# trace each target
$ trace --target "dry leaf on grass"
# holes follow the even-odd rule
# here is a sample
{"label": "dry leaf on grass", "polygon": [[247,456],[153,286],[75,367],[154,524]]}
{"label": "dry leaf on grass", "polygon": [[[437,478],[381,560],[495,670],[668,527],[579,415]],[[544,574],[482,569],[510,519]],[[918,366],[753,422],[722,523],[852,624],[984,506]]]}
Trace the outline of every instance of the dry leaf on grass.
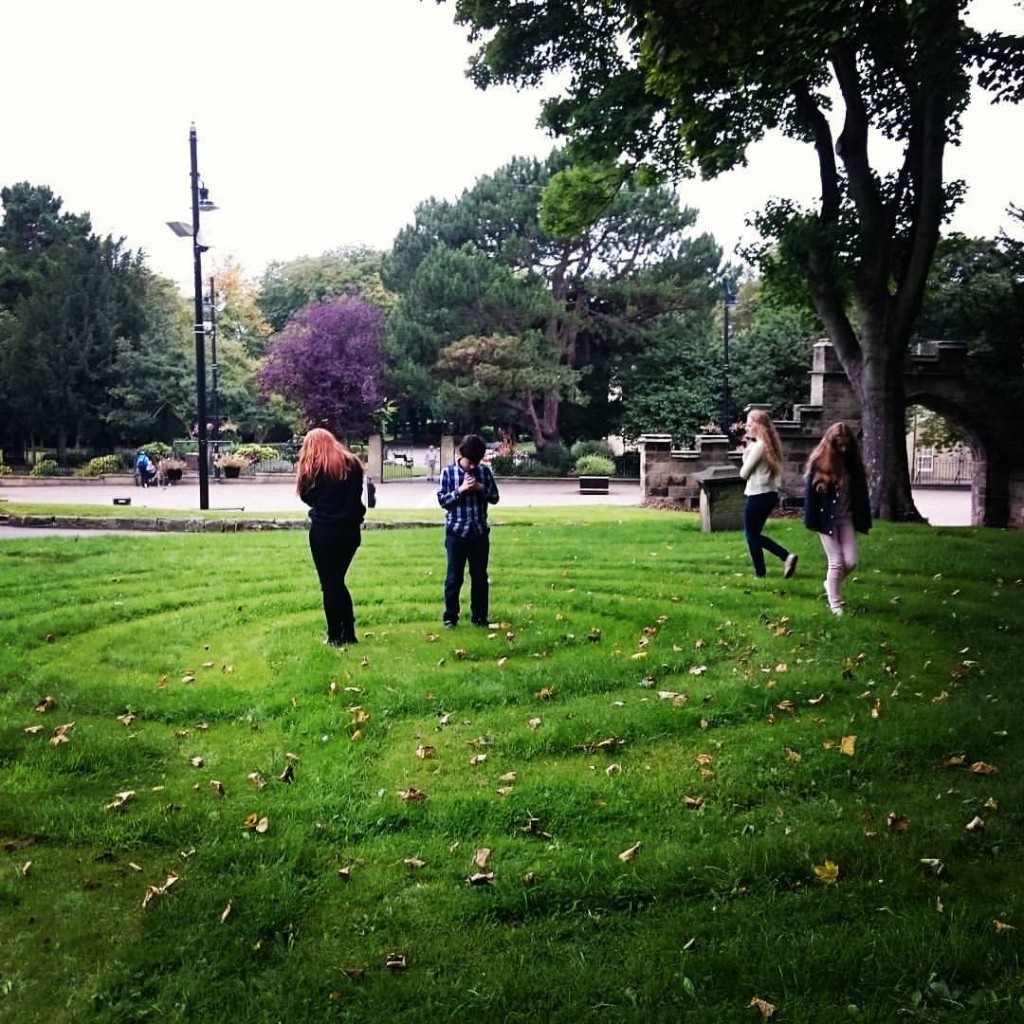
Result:
{"label": "dry leaf on grass", "polygon": [[406,802],[418,802],[426,799],[426,794],[413,786],[405,790],[401,790],[397,791],[397,796],[402,800]]}
{"label": "dry leaf on grass", "polygon": [[385,966],[388,970],[395,971],[402,971],[407,969],[407,960],[405,955],[400,953],[389,953],[386,958],[385,962]]}
{"label": "dry leaf on grass", "polygon": [[49,741],[51,744],[56,746],[70,742],[69,734],[75,726],[74,722],[66,723],[56,727],[53,732]]}
{"label": "dry leaf on grass", "polygon": [[224,924],[232,913],[232,902],[229,900],[222,911],[219,920],[220,924]]}
{"label": "dry leaf on grass", "polygon": [[776,1011],[776,1007],[766,1000],[757,997],[753,997],[748,1005],[755,1008],[761,1013],[762,1019],[766,1020],[772,1017]]}
{"label": "dry leaf on grass", "polygon": [[248,831],[260,834],[265,834],[269,828],[269,820],[266,816],[261,816],[255,813],[248,814],[243,823],[243,828]]}
{"label": "dry leaf on grass", "polygon": [[116,717],[117,721],[126,727],[128,727],[136,721],[136,716],[130,712],[125,712],[125,713]]}
{"label": "dry leaf on grass", "polygon": [[901,833],[906,832],[909,828],[909,821],[904,815],[894,812],[890,812],[887,816],[886,825],[889,830],[895,833]]}
{"label": "dry leaf on grass", "polygon": [[419,870],[426,866],[426,862],[416,857],[408,857],[403,860],[403,865],[413,870]]}
{"label": "dry leaf on grass", "polygon": [[165,896],[179,879],[177,873],[170,871],[167,875],[165,882],[162,886],[157,886],[151,885],[147,887],[142,904],[143,908],[147,906],[156,899]]}
{"label": "dry leaf on grass", "polygon": [[107,811],[119,810],[124,808],[135,796],[135,791],[130,790],[120,792],[116,794],[114,799],[103,808]]}
{"label": "dry leaf on grass", "polygon": [[473,865],[481,870],[486,869],[488,861],[492,852],[490,848],[480,848],[475,851],[473,858]]}
{"label": "dry leaf on grass", "polygon": [[618,859],[624,863],[631,861],[636,858],[636,857],[642,848],[642,842],[639,841],[627,849],[618,854]]}
{"label": "dry leaf on grass", "polygon": [[466,879],[467,883],[471,886],[488,886],[493,884],[495,879],[495,874],[492,872],[479,872],[473,874]]}
{"label": "dry leaf on grass", "polygon": [[965,830],[972,832],[982,832],[985,828],[985,821],[980,817],[975,815],[965,826]]}
{"label": "dry leaf on grass", "polygon": [[856,742],[857,738],[856,735],[848,735],[841,738],[840,749],[841,753],[847,756],[855,756]]}
{"label": "dry leaf on grass", "polygon": [[56,701],[50,696],[46,696],[38,701],[34,708],[35,711],[40,714],[48,712],[56,707]]}
{"label": "dry leaf on grass", "polygon": [[836,863],[826,858],[823,865],[813,865],[813,871],[817,878],[824,884],[828,885],[837,883],[839,875],[839,868]]}
{"label": "dry leaf on grass", "polygon": [[433,745],[419,745],[416,750],[416,756],[422,759],[429,759],[434,757],[436,749]]}

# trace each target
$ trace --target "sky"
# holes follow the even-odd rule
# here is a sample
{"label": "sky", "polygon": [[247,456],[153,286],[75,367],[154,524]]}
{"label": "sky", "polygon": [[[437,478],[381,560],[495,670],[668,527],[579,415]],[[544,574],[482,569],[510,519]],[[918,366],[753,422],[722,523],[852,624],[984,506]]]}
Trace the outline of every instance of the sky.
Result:
{"label": "sky", "polygon": [[[0,186],[24,181],[51,187],[71,213],[90,213],[95,232],[125,238],[130,247],[144,251],[151,269],[191,288],[191,246],[165,226],[168,220],[190,221],[189,128],[197,126],[199,172],[219,210],[203,216],[203,236],[213,245],[206,261],[232,258],[253,278],[269,264],[359,243],[386,250],[423,199],[452,199],[515,156],[546,156],[556,143],[535,126],[541,99],[554,89],[478,91],[464,75],[473,48],[454,21],[454,5],[425,0],[115,0],[53,0],[45,4],[5,4],[0,89],[5,100],[0,145]],[[749,166],[712,182],[682,182],[680,201],[699,210],[697,230],[711,232],[727,253],[752,236],[743,221],[772,196],[791,196],[813,203],[818,195],[813,157],[806,146],[771,138],[751,149]],[[1008,203],[1024,204],[1015,157],[1024,126],[1024,108],[992,107],[984,101],[971,104],[960,148],[947,153],[948,176],[968,179],[970,196],[951,227],[964,233],[992,237],[1002,228],[1021,234],[1005,214]],[[972,24],[1024,33],[1024,16],[1014,0],[972,0]]]}

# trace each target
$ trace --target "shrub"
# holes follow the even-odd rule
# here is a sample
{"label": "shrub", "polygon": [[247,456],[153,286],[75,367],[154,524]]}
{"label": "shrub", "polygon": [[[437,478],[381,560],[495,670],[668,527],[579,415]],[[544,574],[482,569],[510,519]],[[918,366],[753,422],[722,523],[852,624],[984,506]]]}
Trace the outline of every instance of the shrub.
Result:
{"label": "shrub", "polygon": [[43,459],[33,465],[29,475],[36,477],[40,477],[57,476],[59,468],[57,462],[52,459]]}
{"label": "shrub", "polygon": [[568,475],[572,466],[572,458],[567,448],[560,442],[556,442],[537,452],[533,460],[535,464],[541,466],[544,471],[540,473],[532,473],[528,475],[539,475],[564,476]]}
{"label": "shrub", "polygon": [[172,446],[166,443],[157,441],[153,441],[145,445],[140,446],[140,450],[144,450],[155,463],[161,459],[173,455]]}
{"label": "shrub", "polygon": [[614,474],[615,466],[613,460],[609,457],[596,454],[588,454],[577,459],[575,466],[576,471],[579,476],[610,476]]}
{"label": "shrub", "polygon": [[2,461],[2,458],[0,458],[0,476],[5,476],[11,474],[12,470],[11,467]]}
{"label": "shrub", "polygon": [[250,463],[279,460],[281,456],[277,449],[271,446],[254,443],[237,444],[230,454],[246,460]]}
{"label": "shrub", "polygon": [[597,455],[610,458],[612,454],[610,447],[606,441],[602,440],[578,440],[571,447],[570,452],[572,459],[576,461],[585,456],[592,455]]}
{"label": "shrub", "polygon": [[93,458],[76,471],[76,475],[87,477],[94,477],[125,472],[125,467],[122,458],[115,453]]}
{"label": "shrub", "polygon": [[241,456],[236,453],[226,453],[216,458],[215,463],[220,469],[231,468],[248,469],[253,465],[252,460],[245,456]]}
{"label": "shrub", "polygon": [[517,474],[518,467],[514,458],[511,454],[505,455],[495,455],[491,461],[490,465],[493,472],[499,476],[512,476]]}

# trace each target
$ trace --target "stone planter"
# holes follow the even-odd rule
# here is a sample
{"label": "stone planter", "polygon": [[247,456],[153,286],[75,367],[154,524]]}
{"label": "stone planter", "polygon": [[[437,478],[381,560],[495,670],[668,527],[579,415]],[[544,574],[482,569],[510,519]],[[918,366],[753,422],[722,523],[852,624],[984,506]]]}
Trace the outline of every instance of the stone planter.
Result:
{"label": "stone planter", "polygon": [[235,479],[239,478],[241,471],[241,467],[237,466],[221,466],[221,471],[226,479]]}
{"label": "stone planter", "polygon": [[579,476],[579,494],[607,494],[609,490],[609,476]]}
{"label": "stone planter", "polygon": [[171,468],[163,471],[165,479],[169,483],[179,482],[182,478],[183,470],[179,468]]}

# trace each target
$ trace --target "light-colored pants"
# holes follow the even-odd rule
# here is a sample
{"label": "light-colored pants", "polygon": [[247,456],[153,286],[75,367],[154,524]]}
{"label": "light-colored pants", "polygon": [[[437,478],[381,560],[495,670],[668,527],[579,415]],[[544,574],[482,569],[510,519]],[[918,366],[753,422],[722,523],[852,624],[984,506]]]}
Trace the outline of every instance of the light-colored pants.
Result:
{"label": "light-colored pants", "polygon": [[835,520],[833,534],[819,533],[827,561],[827,570],[824,585],[830,608],[833,612],[841,611],[843,607],[841,588],[842,580],[851,573],[856,565],[858,552],[856,536],[851,517],[843,517]]}

